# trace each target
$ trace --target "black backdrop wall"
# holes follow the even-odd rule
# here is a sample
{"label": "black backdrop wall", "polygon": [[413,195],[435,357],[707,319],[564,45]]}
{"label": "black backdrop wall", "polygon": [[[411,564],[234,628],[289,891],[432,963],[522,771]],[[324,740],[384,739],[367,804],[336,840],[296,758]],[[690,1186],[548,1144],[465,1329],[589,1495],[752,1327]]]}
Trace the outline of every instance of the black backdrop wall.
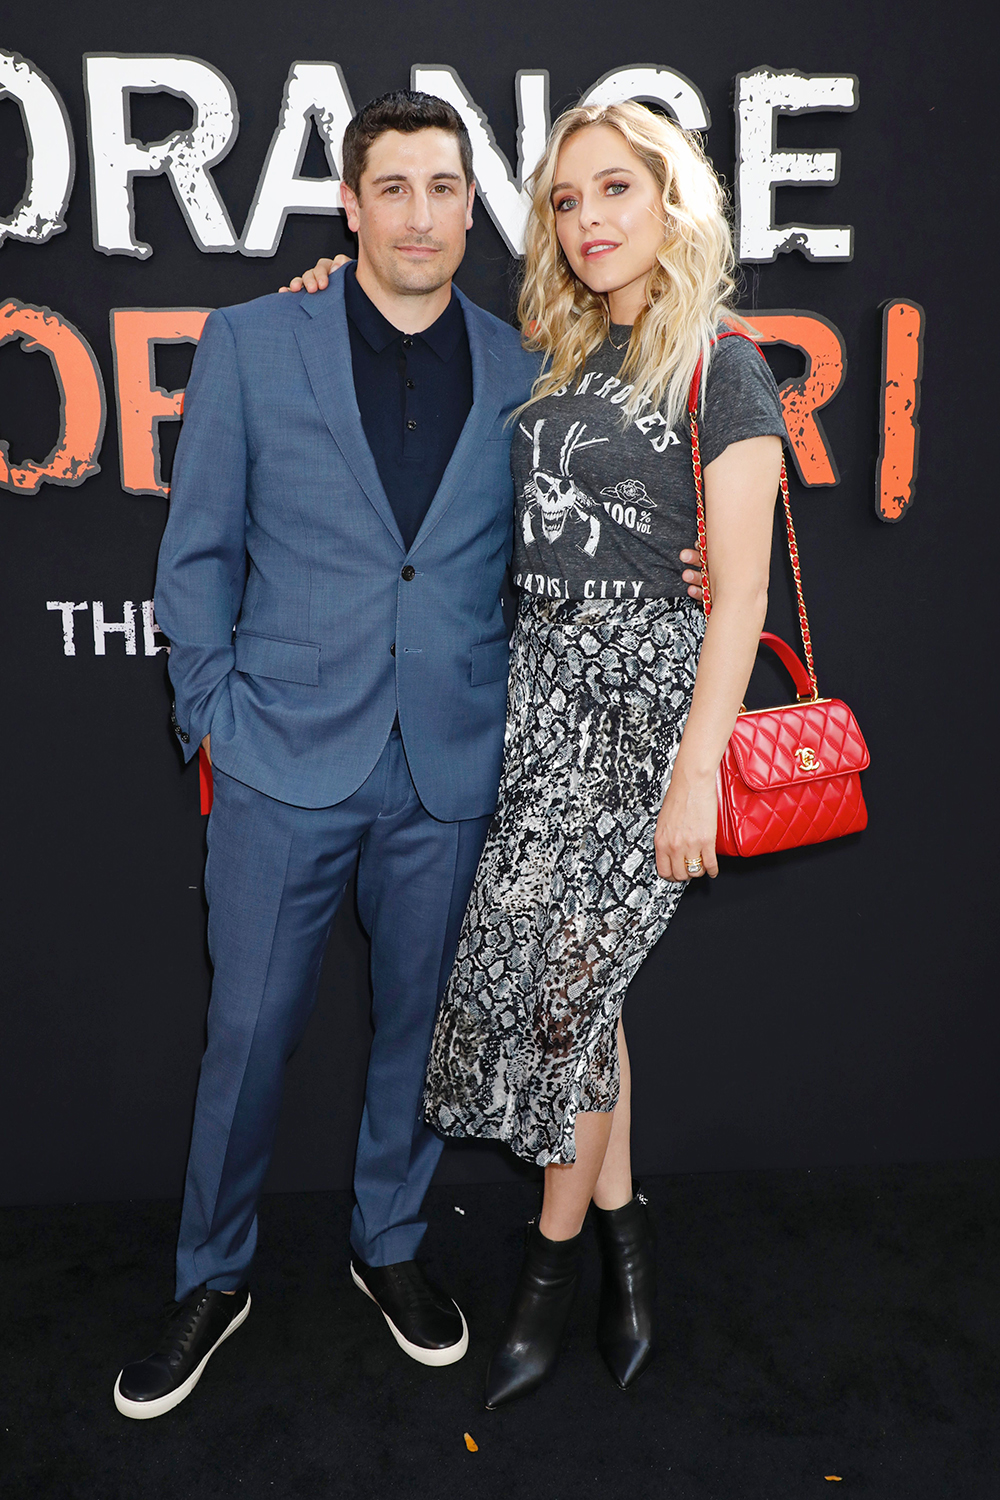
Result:
{"label": "black backdrop wall", "polygon": [[[994,126],[978,8],[882,0],[809,7],[713,0],[694,5],[520,0],[286,7],[247,0],[124,7],[6,0],[0,46],[31,60],[64,100],[78,164],[64,232],[41,244],[8,239],[0,251],[0,299],[53,308],[91,343],[109,399],[100,472],[78,486],[2,491],[6,814],[2,905],[6,920],[0,1199],[15,1202],[176,1194],[181,1183],[208,991],[198,770],[182,770],[168,725],[163,652],[146,656],[140,615],[136,655],[119,632],[95,655],[93,601],[121,622],[124,601],[150,600],[165,499],[124,493],[118,464],[109,308],[205,308],[253,298],[349,242],[342,218],[290,215],[273,259],[204,252],[193,242],[165,176],[134,180],[136,232],[155,252],[145,260],[93,249],[82,56],[86,53],[189,55],[214,65],[239,96],[240,137],[213,174],[237,234],[246,220],[293,60],[337,61],[356,104],[409,80],[411,66],[436,59],[457,73],[512,164],[516,159],[515,73],[548,69],[553,115],[610,70],[644,60],[692,79],[710,108],[709,152],[731,181],[735,157],[733,78],[757,66],[859,77],[858,110],[780,119],[778,148],[841,150],[837,185],[777,189],[776,221],[854,225],[853,261],[810,261],[798,250],[744,268],[746,308],[813,310],[839,327],[847,349],[847,379],[821,419],[841,477],[834,487],[792,486],[822,687],[850,701],[870,742],[869,831],[837,844],[727,867],[715,885],[698,884],[634,985],[625,1009],[636,1074],[636,1160],[646,1172],[982,1156],[998,1151],[992,856],[992,562],[998,537],[991,457],[998,389],[986,318],[996,229],[982,169],[992,159]],[[289,1190],[348,1184],[368,1039],[366,945],[349,906],[338,919],[311,1028],[289,1068],[287,1099],[269,1186]],[[895,526],[875,516],[882,302],[910,298],[927,310],[919,473],[913,505]],[[12,463],[43,459],[58,438],[58,392],[51,364],[12,338],[0,348],[0,430]],[[513,260],[488,214],[480,207],[459,284],[492,311],[510,315]],[[23,195],[28,151],[17,104],[0,100],[0,216]],[[132,96],[134,135],[155,142],[191,119],[183,100],[157,93]],[[448,1148],[442,1173],[484,1181],[511,1171],[501,1150]],[[793,639],[790,579],[777,548],[769,627]],[[157,382],[168,391],[183,385],[191,345],[166,343],[156,353]],[[61,615],[47,601],[87,602],[74,616],[76,653],[64,655]],[[787,685],[762,665],[750,701],[780,701]],[[778,345],[771,353],[780,379],[802,370],[802,359]],[[159,429],[166,471],[177,424]],[[302,170],[326,171],[317,138]]]}

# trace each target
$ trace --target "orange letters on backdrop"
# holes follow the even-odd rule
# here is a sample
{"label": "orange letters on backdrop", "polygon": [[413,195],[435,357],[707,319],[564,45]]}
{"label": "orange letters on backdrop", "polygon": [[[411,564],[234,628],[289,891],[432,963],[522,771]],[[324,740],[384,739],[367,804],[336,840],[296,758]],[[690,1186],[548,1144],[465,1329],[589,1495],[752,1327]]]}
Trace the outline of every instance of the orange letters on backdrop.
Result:
{"label": "orange letters on backdrop", "polygon": [[[19,336],[26,351],[44,350],[52,361],[61,396],[61,430],[56,446],[44,462],[10,465],[7,444],[0,438],[0,488],[34,495],[44,482],[74,486],[96,473],[106,414],[102,381],[94,353],[79,331],[59,314],[10,299],[0,307],[0,344]],[[166,391],[155,383],[154,350],[156,343],[198,342],[209,310],[204,308],[112,309],[111,328],[116,380],[122,488],[132,495],[168,495],[159,470],[157,431],[159,422],[181,417],[184,391]],[[844,341],[838,329],[820,314],[799,310],[773,310],[749,315],[761,344],[784,343],[806,355],[806,372],[783,382],[779,389],[796,468],[804,485],[813,487],[839,484],[838,468],[817,414],[841,388],[847,367]],[[924,312],[915,302],[897,299],[885,304],[883,342],[882,439],[878,468],[876,509],[882,520],[899,521],[913,501],[920,430],[916,423],[923,355]]]}
{"label": "orange letters on backdrop", "polygon": [[745,313],[752,328],[757,329],[760,343],[782,343],[800,350],[807,357],[804,375],[784,381],[779,389],[795,465],[802,483],[811,487],[839,484],[840,477],[832,452],[816,413],[832,399],[842,384],[846,370],[846,354],[843,337],[835,326],[819,314],[796,310]]}
{"label": "orange letters on backdrop", "polygon": [[881,439],[876,482],[876,510],[882,521],[899,521],[913,502],[919,445],[919,428],[916,419],[919,406],[923,356],[924,311],[920,305],[908,300],[897,299],[884,303],[883,326],[881,421]]}
{"label": "orange letters on backdrop", "polygon": [[60,392],[60,432],[55,446],[44,462],[29,461],[18,467],[9,463],[8,444],[0,439],[0,486],[27,495],[35,494],[44,482],[76,487],[101,470],[96,458],[102,442],[106,415],[103,385],[95,356],[89,344],[72,324],[47,308],[33,306],[11,299],[0,306],[0,344],[19,337],[25,352],[45,351],[51,361]]}
{"label": "orange letters on backdrop", "polygon": [[111,310],[111,333],[116,375],[122,489],[133,495],[168,495],[168,487],[160,476],[157,431],[160,420],[180,418],[183,408],[183,390],[167,392],[155,383],[154,350],[156,343],[197,342],[210,310],[201,308],[178,308],[156,309],[135,308]]}

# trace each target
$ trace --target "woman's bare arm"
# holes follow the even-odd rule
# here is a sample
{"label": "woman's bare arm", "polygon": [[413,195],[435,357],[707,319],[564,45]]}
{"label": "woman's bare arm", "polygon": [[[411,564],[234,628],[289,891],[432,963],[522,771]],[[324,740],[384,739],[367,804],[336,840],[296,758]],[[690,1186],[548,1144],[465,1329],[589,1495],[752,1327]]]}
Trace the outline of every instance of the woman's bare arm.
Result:
{"label": "woman's bare arm", "polygon": [[763,436],[734,443],[704,469],[709,564],[712,590],[712,608],[701,653],[692,706],[655,831],[657,871],[665,879],[689,880],[685,859],[701,858],[706,874],[718,874],[715,846],[717,818],[716,772],[736,721],[756,655],[758,639],[765,620],[774,506],[780,470],[781,443],[777,437]]}

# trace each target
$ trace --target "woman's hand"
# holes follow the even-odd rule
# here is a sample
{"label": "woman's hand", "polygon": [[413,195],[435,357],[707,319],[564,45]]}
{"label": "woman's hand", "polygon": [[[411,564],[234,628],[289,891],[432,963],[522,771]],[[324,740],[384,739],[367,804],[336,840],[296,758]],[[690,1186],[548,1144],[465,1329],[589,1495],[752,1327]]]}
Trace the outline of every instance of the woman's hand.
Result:
{"label": "woman's hand", "polygon": [[298,292],[304,290],[311,294],[327,288],[331,273],[350,263],[350,256],[338,255],[335,259],[321,258],[315,266],[299,276],[292,278],[290,285],[279,287],[280,292]]}
{"label": "woman's hand", "polygon": [[[669,786],[657,820],[654,838],[657,871],[661,878],[682,882],[707,874],[713,878],[719,873],[715,849],[718,807],[715,778],[703,778],[693,782],[675,773]],[[700,868],[689,869],[685,861],[700,861]]]}
{"label": "woman's hand", "polygon": [[689,596],[699,601],[703,598],[701,586],[701,565],[699,553],[692,549],[683,549],[679,555],[681,562],[686,565],[685,569],[682,573],[683,580],[688,585],[687,592]]}

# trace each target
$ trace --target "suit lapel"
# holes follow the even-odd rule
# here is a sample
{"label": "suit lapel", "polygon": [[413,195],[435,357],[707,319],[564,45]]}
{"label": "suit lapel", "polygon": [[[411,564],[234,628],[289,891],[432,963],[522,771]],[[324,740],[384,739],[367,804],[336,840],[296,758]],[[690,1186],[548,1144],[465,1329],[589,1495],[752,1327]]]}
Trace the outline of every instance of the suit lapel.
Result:
{"label": "suit lapel", "polygon": [[469,470],[496,421],[503,404],[502,359],[493,349],[477,308],[456,288],[467,327],[473,371],[473,404],[440,483],[410,550],[411,555],[425,541],[462,490]]}
{"label": "suit lapel", "polygon": [[366,440],[354,389],[342,276],[333,276],[326,292],[302,296],[300,303],[307,317],[297,322],[294,331],[315,399],[337,445],[359,484],[401,551],[405,551],[402,537],[380,479],[376,463]]}

